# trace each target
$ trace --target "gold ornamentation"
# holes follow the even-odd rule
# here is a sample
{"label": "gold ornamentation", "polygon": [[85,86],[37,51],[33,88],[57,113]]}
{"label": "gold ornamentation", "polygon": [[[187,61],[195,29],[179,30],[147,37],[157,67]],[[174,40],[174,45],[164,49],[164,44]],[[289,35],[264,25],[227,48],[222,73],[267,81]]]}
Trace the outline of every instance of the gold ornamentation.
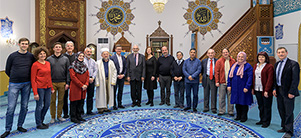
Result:
{"label": "gold ornamentation", "polygon": [[122,0],[110,0],[108,1],[102,1],[100,10],[99,11],[95,16],[98,18],[100,25],[100,30],[106,30],[106,31],[111,33],[114,37],[117,33],[121,33],[127,31],[131,34],[131,32],[129,32],[129,25],[133,23],[131,22],[134,18],[135,16],[131,13],[132,11],[130,8],[130,3],[132,2],[125,2]]}
{"label": "gold ornamentation", "polygon": [[208,32],[210,32],[212,35],[211,31],[214,30],[221,32],[218,28],[218,24],[216,24],[221,22],[219,21],[222,16],[223,15],[219,12],[219,8],[217,8],[217,2],[208,0],[207,1],[203,0],[196,0],[194,1],[189,1],[188,4],[188,9],[186,9],[186,13],[182,16],[187,20],[186,22],[189,26],[188,25],[189,30],[187,33],[187,35],[189,31],[193,31],[192,32],[197,30],[204,36]]}
{"label": "gold ornamentation", "polygon": [[53,30],[50,30],[49,33],[50,36],[53,36],[57,33]]}
{"label": "gold ornamentation", "polygon": [[80,45],[86,45],[84,44],[85,40],[85,13],[84,9],[85,10],[84,6],[85,6],[83,1],[80,1]]}
{"label": "gold ornamentation", "polygon": [[77,19],[77,17],[78,3],[76,1],[64,0],[50,0],[49,4],[50,5],[48,6],[52,8],[49,10],[49,15],[54,17],[58,17],[67,18]]}
{"label": "gold ornamentation", "polygon": [[60,21],[54,21],[54,25],[64,26],[68,26],[72,27],[73,25],[74,24],[70,22]]}
{"label": "gold ornamentation", "polygon": [[72,37],[75,37],[76,36],[76,32],[74,31],[72,31],[71,34]]}
{"label": "gold ornamentation", "polygon": [[45,10],[46,4],[46,0],[40,0],[40,45],[46,45],[46,33],[45,35],[46,31],[46,8]]}

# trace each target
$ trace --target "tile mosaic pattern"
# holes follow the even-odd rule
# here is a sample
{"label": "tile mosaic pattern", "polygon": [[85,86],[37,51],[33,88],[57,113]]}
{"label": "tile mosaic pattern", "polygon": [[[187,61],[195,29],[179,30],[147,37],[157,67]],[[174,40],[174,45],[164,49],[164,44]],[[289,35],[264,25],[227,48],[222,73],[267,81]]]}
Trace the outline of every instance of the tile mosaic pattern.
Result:
{"label": "tile mosaic pattern", "polygon": [[297,11],[301,10],[301,1],[299,0],[275,0],[273,1],[274,7],[274,17],[275,17],[286,14]]}
{"label": "tile mosaic pattern", "polygon": [[84,137],[103,137],[108,138],[113,137],[128,138],[126,137],[143,138],[150,138],[154,137],[158,138],[189,137],[208,137],[212,138],[235,137],[253,138],[264,137],[251,129],[241,124],[225,118],[209,114],[203,113],[194,113],[189,111],[185,111],[174,109],[134,109],[100,115],[91,118],[87,121],[78,125],[74,124],[67,127],[60,132],[53,136],[53,138]]}

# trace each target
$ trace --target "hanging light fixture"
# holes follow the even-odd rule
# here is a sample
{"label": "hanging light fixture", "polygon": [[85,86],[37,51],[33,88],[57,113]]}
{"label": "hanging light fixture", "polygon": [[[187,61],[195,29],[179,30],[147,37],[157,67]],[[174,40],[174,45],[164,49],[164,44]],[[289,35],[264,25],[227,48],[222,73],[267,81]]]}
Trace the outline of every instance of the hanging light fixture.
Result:
{"label": "hanging light fixture", "polygon": [[153,5],[154,10],[158,13],[159,13],[159,14],[163,12],[165,4],[169,1],[167,0],[150,0],[150,1]]}

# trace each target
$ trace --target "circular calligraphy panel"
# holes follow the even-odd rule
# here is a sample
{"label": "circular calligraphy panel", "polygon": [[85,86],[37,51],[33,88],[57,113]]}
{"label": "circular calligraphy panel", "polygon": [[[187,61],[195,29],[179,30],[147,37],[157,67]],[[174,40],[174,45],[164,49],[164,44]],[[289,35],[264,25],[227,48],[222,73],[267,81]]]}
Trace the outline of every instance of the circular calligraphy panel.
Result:
{"label": "circular calligraphy panel", "polygon": [[119,26],[123,23],[125,18],[123,10],[118,7],[115,7],[108,9],[106,13],[106,19],[107,23],[108,23],[113,26]]}
{"label": "circular calligraphy panel", "polygon": [[194,11],[193,15],[193,19],[195,23],[200,25],[201,26],[206,26],[210,24],[212,22],[213,18],[212,11],[209,7],[205,6],[201,6],[197,8]]}

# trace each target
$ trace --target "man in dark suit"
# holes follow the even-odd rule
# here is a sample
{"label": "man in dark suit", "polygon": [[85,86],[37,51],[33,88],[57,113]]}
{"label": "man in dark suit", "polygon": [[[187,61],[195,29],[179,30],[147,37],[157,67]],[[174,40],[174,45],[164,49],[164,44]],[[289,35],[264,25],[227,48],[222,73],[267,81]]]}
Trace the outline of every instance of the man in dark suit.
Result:
{"label": "man in dark suit", "polygon": [[217,104],[217,88],[215,84],[215,79],[214,74],[215,64],[217,60],[218,59],[214,58],[215,54],[215,52],[212,48],[207,51],[207,55],[209,58],[202,60],[202,77],[203,75],[202,81],[202,85],[204,88],[204,108],[203,112],[208,112],[209,110],[209,104],[210,90],[211,92],[211,110],[213,114],[217,113],[216,102]]}
{"label": "man in dark suit", "polygon": [[133,107],[137,105],[139,107],[141,107],[141,97],[142,85],[142,81],[144,81],[145,75],[145,58],[143,54],[138,53],[139,49],[137,45],[134,45],[132,49],[133,51],[133,53],[127,56],[127,80],[130,81],[131,90],[132,106]]}
{"label": "man in dark suit", "polygon": [[277,99],[277,103],[278,109],[281,119],[281,125],[282,129],[276,131],[282,133],[287,133],[283,136],[286,138],[289,138],[293,136],[293,131],[294,113],[293,115],[294,107],[295,97],[299,95],[298,86],[300,79],[300,68],[298,62],[292,60],[288,58],[287,57],[288,53],[287,49],[283,47],[279,47],[277,50],[277,56],[279,57],[280,61],[279,61],[275,64],[274,83],[274,88],[273,95],[278,98]]}
{"label": "man in dark suit", "polygon": [[[124,83],[126,70],[126,60],[124,56],[122,54],[121,56],[122,48],[120,45],[116,45],[115,49],[116,53],[115,55],[111,56],[110,60],[111,59],[114,63],[117,71],[117,81],[115,86],[114,87],[114,104],[113,109],[116,110],[119,108],[124,108],[126,107],[122,106],[122,99]],[[117,89],[118,87],[118,91],[117,98],[118,105],[117,107],[116,100],[116,95]]]}

